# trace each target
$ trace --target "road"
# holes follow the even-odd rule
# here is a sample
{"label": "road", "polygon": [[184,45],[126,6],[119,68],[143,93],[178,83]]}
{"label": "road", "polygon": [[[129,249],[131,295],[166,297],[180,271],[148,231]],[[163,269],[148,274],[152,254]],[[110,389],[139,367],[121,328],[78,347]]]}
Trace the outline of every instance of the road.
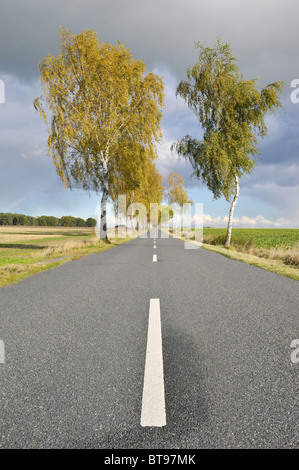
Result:
{"label": "road", "polygon": [[[222,256],[203,249],[185,249],[182,241],[173,238],[162,239],[159,232],[155,249],[153,238],[138,238],[110,250],[78,259],[26,279],[17,284],[0,289],[0,338],[5,346],[5,363],[0,364],[0,448],[196,449],[205,448],[299,448],[299,365],[291,362],[291,341],[299,336],[298,306],[299,302],[298,282]],[[149,315],[151,299],[160,299],[152,304],[159,309],[161,325],[162,359],[163,376],[159,378],[161,410],[166,413],[156,425],[148,425],[147,416],[141,424],[142,407],[150,388],[145,392],[145,367],[149,334]],[[153,356],[160,346],[153,346]]]}

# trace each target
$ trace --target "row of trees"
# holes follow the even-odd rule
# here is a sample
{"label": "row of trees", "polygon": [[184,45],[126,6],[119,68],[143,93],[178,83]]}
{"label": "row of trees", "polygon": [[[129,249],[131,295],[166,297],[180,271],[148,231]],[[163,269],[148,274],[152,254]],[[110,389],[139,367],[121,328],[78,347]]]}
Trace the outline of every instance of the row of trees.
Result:
{"label": "row of trees", "polygon": [[[34,103],[48,127],[48,150],[55,164],[57,172],[66,187],[78,186],[102,195],[101,204],[101,237],[108,241],[106,217],[108,197],[117,206],[118,194],[126,195],[127,207],[133,203],[142,203],[149,210],[150,203],[161,203],[164,191],[161,175],[157,172],[155,161],[157,154],[155,146],[162,138],[160,125],[164,100],[164,88],[162,78],[153,72],[145,73],[145,64],[140,60],[135,61],[129,51],[120,42],[115,46],[99,41],[94,31],[90,30],[74,35],[64,28],[60,28],[60,51],[57,57],[49,55],[39,63],[43,96],[35,99]],[[172,146],[172,150],[190,162],[194,170],[194,176],[206,184],[216,199],[224,196],[228,201],[232,200],[226,242],[230,244],[233,211],[239,195],[239,178],[251,172],[255,164],[254,155],[258,153],[257,138],[267,135],[265,116],[281,106],[278,95],[283,86],[283,82],[275,82],[258,91],[257,80],[245,80],[237,67],[230,44],[224,44],[219,40],[213,48],[205,47],[198,42],[199,62],[187,70],[187,79],[180,82],[176,91],[195,113],[204,132],[202,141],[187,135]],[[177,189],[182,185],[179,175],[173,175],[168,182],[168,203],[182,205],[189,200],[187,193]]]}
{"label": "row of trees", "polygon": [[139,197],[152,202],[161,202],[163,191],[161,178],[156,169],[154,161],[157,157],[155,142],[160,141],[162,136],[160,126],[164,96],[164,88],[162,78],[152,72],[145,74],[146,66],[141,60],[135,61],[127,48],[119,43],[115,46],[99,41],[94,31],[90,30],[74,35],[64,28],[60,28],[60,51],[57,57],[50,55],[40,62],[41,80],[44,95],[34,100],[35,107],[40,113],[48,127],[48,150],[55,163],[57,172],[66,187],[80,186],[89,192],[94,191],[102,194],[101,205],[101,237],[108,242],[107,231],[107,204],[109,196],[116,205],[118,193],[129,195],[128,199]]}
{"label": "row of trees", "polygon": [[[60,52],[57,57],[49,56],[40,62],[41,78],[43,96],[35,99],[34,104],[47,125],[49,134],[48,145],[49,154],[53,158],[57,172],[66,187],[80,186],[87,191],[102,193],[101,208],[101,237],[107,240],[107,225],[106,221],[107,201],[110,196],[116,211],[120,209],[127,214],[127,209],[131,204],[140,203],[144,205],[149,219],[151,203],[161,204],[164,196],[163,177],[158,173],[155,163],[157,156],[155,144],[162,139],[160,124],[164,99],[164,85],[161,77],[153,73],[145,74],[145,64],[140,60],[135,61],[128,50],[120,43],[115,46],[100,42],[93,31],[84,31],[78,35],[73,35],[63,27],[60,31]],[[178,203],[181,208],[189,199],[183,187],[183,178],[173,171],[169,176],[166,185],[166,200],[168,204]],[[119,194],[126,196],[126,207],[117,208]],[[137,213],[132,213],[131,218],[132,222]]]}
{"label": "row of trees", "polygon": [[[118,193],[126,196],[126,205],[121,208],[126,216],[131,222],[132,226],[138,227],[141,217],[144,225],[149,224],[151,217],[151,204],[155,203],[159,205],[159,213],[152,216],[159,222],[166,221],[174,216],[174,212],[181,212],[185,204],[194,202],[190,198],[184,186],[184,178],[176,172],[170,172],[166,180],[165,187],[162,185],[163,177],[155,171],[149,171],[149,178],[142,183],[139,188],[133,191],[128,191],[124,188],[120,188]],[[142,204],[142,209],[138,209],[138,204]],[[114,209],[119,209],[116,204]],[[145,209],[145,214],[140,213]],[[135,204],[136,210],[132,210]],[[163,198],[164,205],[161,204]]]}
{"label": "row of trees", "polygon": [[0,213],[0,225],[10,225],[33,226],[58,226],[65,227],[63,226],[72,227],[94,227],[96,224],[96,219],[92,218],[84,219],[71,216],[64,216],[59,218],[52,216],[48,216],[44,215],[36,217],[31,216],[22,214],[12,213]]}

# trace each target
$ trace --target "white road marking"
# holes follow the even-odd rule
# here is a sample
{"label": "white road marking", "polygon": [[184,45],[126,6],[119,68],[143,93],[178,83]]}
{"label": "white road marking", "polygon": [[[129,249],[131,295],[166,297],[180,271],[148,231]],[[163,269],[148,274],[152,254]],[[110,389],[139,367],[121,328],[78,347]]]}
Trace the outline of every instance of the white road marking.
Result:
{"label": "white road marking", "polygon": [[154,254],[153,257],[153,262],[157,262],[157,255]]}
{"label": "white road marking", "polygon": [[156,249],[156,245],[154,245],[154,249]]}
{"label": "white road marking", "polygon": [[166,425],[165,395],[164,388],[164,377],[163,366],[162,343],[161,322],[160,313],[160,303],[159,299],[150,299],[147,345],[145,367],[141,416],[141,426],[146,427],[161,427]]}

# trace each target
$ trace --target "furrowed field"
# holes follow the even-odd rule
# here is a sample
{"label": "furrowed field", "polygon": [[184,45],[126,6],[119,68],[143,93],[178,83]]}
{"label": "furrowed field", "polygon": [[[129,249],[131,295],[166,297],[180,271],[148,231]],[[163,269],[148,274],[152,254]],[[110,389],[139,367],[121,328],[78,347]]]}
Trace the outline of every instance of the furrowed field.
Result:
{"label": "furrowed field", "polygon": [[83,256],[107,249],[125,241],[124,239],[111,239],[111,243],[109,246],[95,236],[94,229],[90,228],[56,227],[35,227],[13,226],[0,226],[0,287],[6,285],[14,283],[29,275],[37,273]]}

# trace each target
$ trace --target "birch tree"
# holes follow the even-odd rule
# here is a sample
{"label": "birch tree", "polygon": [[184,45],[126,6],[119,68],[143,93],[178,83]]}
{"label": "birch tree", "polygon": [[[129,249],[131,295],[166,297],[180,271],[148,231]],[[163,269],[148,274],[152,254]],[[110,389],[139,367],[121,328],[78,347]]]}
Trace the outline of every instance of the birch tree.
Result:
{"label": "birch tree", "polygon": [[[66,188],[79,187],[90,192],[102,193],[101,206],[101,237],[108,241],[106,219],[107,201],[113,190],[112,185],[118,177],[127,177],[137,166],[134,162],[136,157],[142,167],[142,149],[151,152],[156,142],[161,139],[160,123],[164,97],[164,86],[161,78],[152,72],[145,74],[145,64],[140,60],[134,60],[128,49],[122,44],[113,45],[100,41],[93,30],[84,31],[77,35],[72,35],[66,28],[61,28],[59,52],[57,56],[50,55],[39,62],[43,95],[34,100],[34,105],[46,122],[48,129],[48,149],[56,167],[57,172]],[[125,154],[121,166],[118,160]]]}
{"label": "birch tree", "polygon": [[167,203],[171,206],[177,206],[182,209],[184,205],[188,203],[192,204],[193,201],[189,198],[187,190],[184,187],[184,177],[180,175],[176,171],[170,172],[167,178],[166,185],[166,199]]}
{"label": "birch tree", "polygon": [[[161,204],[164,192],[163,183],[162,185],[163,177],[158,172],[154,160],[158,156],[148,153],[143,157],[145,162],[145,163],[139,171],[138,176],[133,180],[129,177],[121,178],[117,178],[113,187],[114,191],[112,198],[115,204],[116,213],[118,209],[117,204],[117,198],[119,194],[126,196],[126,207],[123,208],[126,215],[130,205],[139,203],[144,205],[146,213],[146,218],[145,223],[150,221],[150,204],[152,203]],[[130,214],[131,223],[139,214]]]}
{"label": "birch tree", "polygon": [[173,145],[172,149],[191,163],[194,171],[193,175],[204,182],[212,192],[215,199],[225,196],[226,200],[231,202],[225,245],[230,245],[234,209],[239,196],[239,179],[246,174],[250,174],[256,163],[254,156],[259,153],[258,142],[258,137],[265,137],[268,133],[264,117],[269,113],[274,114],[276,109],[282,106],[278,96],[283,88],[283,82],[279,81],[268,85],[259,91],[257,79],[245,80],[236,64],[237,60],[232,54],[231,45],[218,40],[214,47],[205,47],[200,43],[195,44],[199,51],[199,62],[187,70],[187,80],[182,80],[177,87],[176,95],[183,98],[196,115],[203,130],[203,139],[197,139],[187,135]]}

